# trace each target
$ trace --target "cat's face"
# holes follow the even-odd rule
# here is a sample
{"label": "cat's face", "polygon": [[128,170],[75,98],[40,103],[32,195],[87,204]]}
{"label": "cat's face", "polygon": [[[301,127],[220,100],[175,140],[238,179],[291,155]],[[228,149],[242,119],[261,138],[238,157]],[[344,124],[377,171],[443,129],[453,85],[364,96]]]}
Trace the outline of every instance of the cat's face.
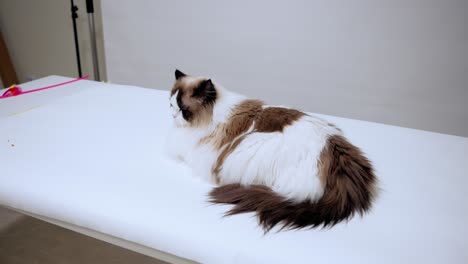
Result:
{"label": "cat's face", "polygon": [[215,86],[210,79],[198,77],[193,77],[185,74],[176,69],[175,74],[176,79],[171,91],[170,100],[170,110],[175,123],[178,126],[190,126],[194,127],[206,125],[210,123],[212,118],[214,105],[218,96],[218,94]]}

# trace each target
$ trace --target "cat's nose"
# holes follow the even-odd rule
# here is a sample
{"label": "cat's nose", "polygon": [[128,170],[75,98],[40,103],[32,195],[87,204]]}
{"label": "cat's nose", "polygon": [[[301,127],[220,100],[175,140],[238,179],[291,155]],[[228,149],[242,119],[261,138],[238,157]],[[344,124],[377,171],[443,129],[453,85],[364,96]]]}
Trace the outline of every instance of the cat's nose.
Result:
{"label": "cat's nose", "polygon": [[177,117],[177,113],[172,113],[172,117],[175,118]]}

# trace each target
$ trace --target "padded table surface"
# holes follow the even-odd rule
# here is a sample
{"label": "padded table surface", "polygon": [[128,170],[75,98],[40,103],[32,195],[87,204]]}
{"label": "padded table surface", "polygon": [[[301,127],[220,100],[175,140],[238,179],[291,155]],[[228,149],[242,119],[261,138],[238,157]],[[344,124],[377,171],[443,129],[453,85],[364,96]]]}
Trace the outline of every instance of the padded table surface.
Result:
{"label": "padded table surface", "polygon": [[[158,90],[86,81],[80,81],[63,87],[0,100],[0,205],[84,227],[201,263],[468,263],[468,209],[466,189],[468,182],[468,138],[459,137],[336,117],[322,116],[341,127],[350,140],[363,149],[374,163],[380,180],[381,193],[371,213],[363,218],[356,217],[348,223],[340,224],[331,229],[320,229],[263,233],[252,214],[238,215],[226,218],[221,216],[231,207],[207,204],[207,194],[212,185],[192,177],[189,169],[168,159],[164,154],[163,146],[171,118],[168,107],[168,92]],[[51,76],[22,86],[27,89],[60,82],[70,79],[57,76]]]}

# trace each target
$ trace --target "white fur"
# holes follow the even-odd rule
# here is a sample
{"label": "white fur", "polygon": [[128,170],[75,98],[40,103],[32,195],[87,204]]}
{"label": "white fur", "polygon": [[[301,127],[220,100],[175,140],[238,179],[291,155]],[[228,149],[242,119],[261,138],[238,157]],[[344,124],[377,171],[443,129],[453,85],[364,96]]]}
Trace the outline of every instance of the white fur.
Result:
{"label": "white fur", "polygon": [[176,91],[176,93],[172,96],[170,98],[170,109],[172,117],[174,120],[174,124],[177,126],[181,127],[185,125],[187,125],[187,121],[183,118],[182,113],[177,103],[177,96],[179,92],[180,91]]}
{"label": "white fur", "polygon": [[[270,187],[276,192],[288,198],[298,201],[319,199],[323,194],[323,188],[320,183],[318,172],[318,159],[328,136],[342,133],[335,128],[330,126],[324,121],[316,117],[305,115],[291,125],[286,127],[283,132],[265,133],[253,133],[247,136],[225,160],[219,175],[222,184],[235,183],[248,184],[262,184]],[[210,145],[198,145],[199,140],[208,135],[215,129],[217,125],[226,122],[234,106],[246,98],[216,86],[219,96],[213,110],[213,122],[209,128],[191,128],[187,126],[180,126],[179,115],[175,119],[175,125],[169,136],[168,143],[169,152],[173,157],[183,159],[193,170],[196,175],[210,181],[213,179],[211,172],[217,158],[222,150],[216,150]],[[171,99],[171,103],[176,96],[176,94]],[[253,126],[246,133],[251,132]],[[173,113],[178,111],[174,108]]]}
{"label": "white fur", "polygon": [[218,97],[213,110],[213,125],[215,125],[226,122],[229,117],[234,106],[238,104],[243,100],[248,99],[244,96],[233,92],[228,91],[218,84],[214,83],[217,91]]}

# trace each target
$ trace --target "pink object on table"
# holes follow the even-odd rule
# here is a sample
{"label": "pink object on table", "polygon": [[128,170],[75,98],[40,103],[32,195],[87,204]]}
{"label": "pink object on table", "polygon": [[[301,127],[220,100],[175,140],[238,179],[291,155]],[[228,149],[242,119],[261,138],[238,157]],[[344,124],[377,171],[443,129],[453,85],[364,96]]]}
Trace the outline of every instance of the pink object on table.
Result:
{"label": "pink object on table", "polygon": [[31,93],[40,91],[48,89],[54,88],[68,84],[81,80],[86,79],[90,76],[86,75],[72,80],[48,86],[34,89],[26,91],[22,91],[21,87],[17,86],[14,85],[7,89],[0,97],[0,99],[17,96],[23,94]]}

